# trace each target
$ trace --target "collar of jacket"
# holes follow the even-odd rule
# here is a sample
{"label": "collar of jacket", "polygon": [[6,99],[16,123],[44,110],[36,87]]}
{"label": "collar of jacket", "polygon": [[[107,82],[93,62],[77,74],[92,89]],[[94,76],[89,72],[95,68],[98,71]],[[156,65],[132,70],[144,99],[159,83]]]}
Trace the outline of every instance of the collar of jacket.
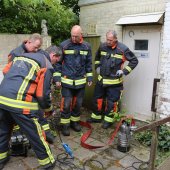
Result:
{"label": "collar of jacket", "polygon": [[23,50],[24,48],[25,53],[28,53],[27,49],[25,45],[27,42],[27,40],[22,43]]}
{"label": "collar of jacket", "polygon": [[83,37],[82,36],[79,43],[73,43],[71,39],[69,40],[74,44],[82,44],[84,40],[83,41]]}
{"label": "collar of jacket", "polygon": [[112,49],[113,49],[117,47],[118,41],[116,41],[114,45],[113,44]]}
{"label": "collar of jacket", "polygon": [[51,62],[50,55],[45,51],[41,49],[39,49],[38,52],[42,54]]}

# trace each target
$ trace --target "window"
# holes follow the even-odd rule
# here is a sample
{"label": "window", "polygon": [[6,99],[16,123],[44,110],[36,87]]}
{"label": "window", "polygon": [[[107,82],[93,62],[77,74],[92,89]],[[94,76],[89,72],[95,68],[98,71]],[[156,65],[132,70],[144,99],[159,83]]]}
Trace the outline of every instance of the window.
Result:
{"label": "window", "polygon": [[148,50],[148,40],[135,40],[135,50]]}

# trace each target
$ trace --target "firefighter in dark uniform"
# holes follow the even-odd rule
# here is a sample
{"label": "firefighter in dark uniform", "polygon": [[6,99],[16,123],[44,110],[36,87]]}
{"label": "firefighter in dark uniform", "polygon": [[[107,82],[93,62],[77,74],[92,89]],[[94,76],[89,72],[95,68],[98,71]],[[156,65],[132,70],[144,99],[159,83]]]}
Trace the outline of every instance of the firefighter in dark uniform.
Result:
{"label": "firefighter in dark uniform", "polygon": [[[98,74],[98,79],[95,88],[94,94],[94,98],[93,105],[94,103],[93,112],[91,115],[91,118],[86,121],[93,123],[97,123],[102,121],[102,108],[103,100],[105,97],[106,101],[104,112],[104,121],[102,126],[105,130],[106,129],[111,126],[114,121],[114,115],[119,113],[118,112],[118,102],[121,96],[123,88],[123,75],[127,75],[137,66],[138,62],[138,60],[134,54],[130,50],[127,46],[121,43],[117,40],[117,35],[115,31],[108,31],[106,35],[106,42],[101,44],[97,52],[96,51],[95,64],[96,71]],[[124,61],[128,61],[128,65],[125,67],[123,67]]]}
{"label": "firefighter in dark uniform", "polygon": [[[23,53],[36,52],[37,52],[42,44],[42,38],[40,34],[35,33],[31,35],[28,40],[24,42],[19,46],[16,49],[12,50],[8,56],[8,63],[13,60],[16,56],[19,56],[23,54]],[[46,118],[43,117],[43,113],[41,109],[39,112],[39,122],[43,128],[43,131],[44,129],[46,135],[46,139],[49,143],[53,143],[54,139],[54,137],[51,132],[49,124]]]}
{"label": "firefighter in dark uniform", "polygon": [[62,85],[62,90],[61,113],[61,119],[60,121],[62,129],[62,134],[65,136],[69,136],[70,132],[69,127],[71,127],[74,131],[78,132],[81,131],[80,123],[80,108],[81,108],[84,95],[85,87],[87,81],[89,87],[92,83],[92,59],[91,48],[89,44],[83,40],[81,27],[78,25],[76,25],[72,27],[71,32],[71,39],[69,39],[61,43],[61,47],[63,51],[63,54],[61,62],[58,62],[56,66],[56,70],[58,70],[53,74],[55,75],[54,80],[56,81],[56,85],[58,86]]}
{"label": "firefighter in dark uniform", "polygon": [[50,62],[44,54],[38,53],[25,53],[21,56],[17,56],[2,70],[5,75],[0,85],[0,149],[0,169],[2,169],[8,161],[10,156],[9,149],[9,143],[11,132],[15,123],[19,126],[21,130],[28,138],[30,143],[38,158],[39,163],[43,169],[52,169],[55,165],[55,160],[48,144],[43,136],[43,132],[38,120],[39,117],[37,116],[40,107],[44,112],[47,117],[53,113],[53,109],[51,103],[50,95],[51,91],[51,80],[53,72],[53,68],[51,64],[55,64],[61,58],[56,55],[58,48],[56,47],[49,48]]}

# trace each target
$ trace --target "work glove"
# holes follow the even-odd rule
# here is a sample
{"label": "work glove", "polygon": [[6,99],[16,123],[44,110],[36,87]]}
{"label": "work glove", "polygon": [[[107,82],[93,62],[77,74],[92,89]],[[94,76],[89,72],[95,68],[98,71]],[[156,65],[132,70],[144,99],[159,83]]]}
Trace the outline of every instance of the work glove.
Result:
{"label": "work glove", "polygon": [[100,67],[97,67],[96,72],[98,74],[100,74]]}
{"label": "work glove", "polygon": [[92,81],[89,81],[88,84],[88,86],[91,86],[92,85]]}
{"label": "work glove", "polygon": [[116,76],[120,78],[121,77],[123,76],[124,72],[122,70],[118,70],[116,73]]}
{"label": "work glove", "polygon": [[61,82],[56,82],[56,87],[59,88],[61,87]]}

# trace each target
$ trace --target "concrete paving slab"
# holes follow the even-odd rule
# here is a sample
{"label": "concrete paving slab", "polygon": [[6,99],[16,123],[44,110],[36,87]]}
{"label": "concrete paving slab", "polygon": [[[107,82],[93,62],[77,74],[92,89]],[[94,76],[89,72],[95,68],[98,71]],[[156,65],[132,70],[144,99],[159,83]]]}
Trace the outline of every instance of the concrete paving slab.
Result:
{"label": "concrete paving slab", "polygon": [[149,160],[150,155],[150,151],[148,149],[147,151],[145,147],[145,150],[144,147],[140,147],[140,146],[137,148],[133,148],[133,152],[132,150],[131,155],[135,156],[136,158],[144,162],[148,162]]}
{"label": "concrete paving slab", "polygon": [[81,161],[85,161],[96,155],[96,153],[90,150],[86,149],[82,147],[79,148],[79,149],[74,152],[74,156],[77,158]]}
{"label": "concrete paving slab", "polygon": [[127,155],[125,153],[121,152],[118,151],[118,150],[111,147],[107,149],[103,152],[103,156],[104,155],[110,158],[114,158],[114,160],[119,160],[125,157]]}
{"label": "concrete paving slab", "polygon": [[[106,143],[103,143],[97,140],[94,140],[87,143],[94,146],[103,146],[104,148],[105,144]],[[98,148],[100,149],[96,149],[92,150],[97,152],[98,150],[99,152],[103,150],[103,148]]]}
{"label": "concrete paving slab", "polygon": [[29,157],[31,156],[24,158],[23,160],[25,167],[32,169],[35,169],[40,166],[37,159],[34,158],[36,157]]}
{"label": "concrete paving slab", "polygon": [[119,161],[119,162],[122,166],[123,167],[125,168],[130,167],[134,164],[132,163],[138,163],[142,162],[140,161],[133,156],[129,155],[126,156]]}
{"label": "concrete paving slab", "polygon": [[3,169],[4,170],[28,170],[28,168],[27,168],[22,160],[16,160],[15,158],[15,162],[11,157],[11,159],[6,165]]}
{"label": "concrete paving slab", "polygon": [[62,170],[60,169],[65,170],[75,169],[79,169],[83,166],[81,165],[79,160],[75,158],[76,159],[69,159],[65,160],[59,159],[62,157],[60,157],[56,163],[56,165],[54,169],[55,170],[59,170],[57,169]]}
{"label": "concrete paving slab", "polygon": [[96,161],[91,162],[92,165],[97,168],[101,168],[103,170],[103,169],[107,169],[115,164],[115,160],[111,159],[113,158],[109,159],[107,159],[109,158],[102,155],[97,155],[92,158],[92,159]]}
{"label": "concrete paving slab", "polygon": [[114,166],[112,166],[107,169],[108,170],[123,170],[125,168]]}

